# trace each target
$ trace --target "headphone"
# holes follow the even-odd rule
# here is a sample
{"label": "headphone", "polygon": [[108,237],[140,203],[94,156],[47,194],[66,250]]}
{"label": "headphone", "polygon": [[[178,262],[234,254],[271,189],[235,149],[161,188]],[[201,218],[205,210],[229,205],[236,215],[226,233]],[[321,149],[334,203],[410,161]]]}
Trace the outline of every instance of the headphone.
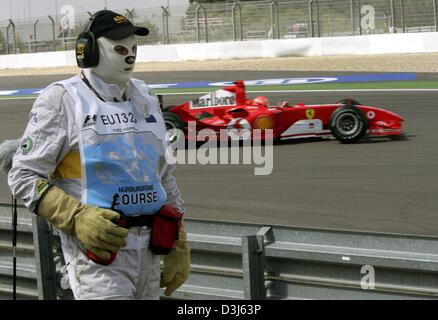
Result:
{"label": "headphone", "polygon": [[75,51],[76,59],[78,67],[83,68],[87,68],[96,67],[99,62],[99,54],[98,45],[94,33],[90,30],[93,23],[96,18],[100,14],[93,14],[90,18],[85,27],[83,32],[79,34],[76,42]]}

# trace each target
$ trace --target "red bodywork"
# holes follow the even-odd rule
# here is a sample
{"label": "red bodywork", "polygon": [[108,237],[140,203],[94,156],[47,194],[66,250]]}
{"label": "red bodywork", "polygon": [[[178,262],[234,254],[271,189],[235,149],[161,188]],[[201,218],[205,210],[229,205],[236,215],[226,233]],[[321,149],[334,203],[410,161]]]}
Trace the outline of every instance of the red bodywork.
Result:
{"label": "red bodywork", "polygon": [[[172,107],[168,111],[177,114],[185,125],[185,132],[187,138],[187,124],[191,121],[196,121],[196,132],[206,128],[214,130],[217,134],[222,129],[228,129],[232,128],[269,129],[273,129],[273,138],[279,140],[308,137],[331,136],[330,120],[334,111],[345,105],[340,103],[321,105],[307,105],[301,104],[289,105],[286,101],[279,106],[272,106],[255,103],[268,99],[264,97],[258,97],[252,100],[247,98],[244,84],[242,80],[237,80],[233,85],[223,88],[222,94],[229,93],[230,97],[216,98],[214,102],[210,101],[207,95],[203,96],[205,101],[189,101],[177,106]],[[402,134],[402,125],[404,118],[392,112],[375,107],[360,105],[355,105],[363,114],[367,120],[368,126],[367,136],[390,136]],[[228,103],[217,104],[217,100]]]}

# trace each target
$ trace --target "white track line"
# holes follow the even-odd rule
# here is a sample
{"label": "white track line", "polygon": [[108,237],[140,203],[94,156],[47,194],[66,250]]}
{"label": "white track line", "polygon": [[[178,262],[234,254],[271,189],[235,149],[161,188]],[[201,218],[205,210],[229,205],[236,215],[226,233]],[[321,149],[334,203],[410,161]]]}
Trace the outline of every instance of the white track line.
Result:
{"label": "white track line", "polygon": [[[245,91],[248,93],[305,93],[310,92],[308,93],[329,92],[438,92],[438,88],[436,89],[340,89],[318,90],[271,90],[249,91]],[[183,95],[204,94],[209,92],[204,91],[202,92],[190,92],[168,93],[159,93],[162,95]]]}

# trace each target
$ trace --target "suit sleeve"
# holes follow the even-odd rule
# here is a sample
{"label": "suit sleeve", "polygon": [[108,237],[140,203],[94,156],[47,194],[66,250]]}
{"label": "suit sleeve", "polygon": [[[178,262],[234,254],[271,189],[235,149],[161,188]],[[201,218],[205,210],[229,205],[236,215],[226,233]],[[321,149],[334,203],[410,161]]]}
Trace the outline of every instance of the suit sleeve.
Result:
{"label": "suit sleeve", "polygon": [[36,189],[36,181],[42,178],[47,180],[49,176],[55,170],[57,165],[67,153],[69,149],[67,130],[65,124],[62,104],[66,92],[64,88],[58,85],[53,85],[42,92],[35,102],[30,113],[29,120],[22,138],[18,149],[15,154],[12,167],[8,175],[8,183],[12,193],[17,199],[23,200],[26,207],[33,212],[40,197]]}

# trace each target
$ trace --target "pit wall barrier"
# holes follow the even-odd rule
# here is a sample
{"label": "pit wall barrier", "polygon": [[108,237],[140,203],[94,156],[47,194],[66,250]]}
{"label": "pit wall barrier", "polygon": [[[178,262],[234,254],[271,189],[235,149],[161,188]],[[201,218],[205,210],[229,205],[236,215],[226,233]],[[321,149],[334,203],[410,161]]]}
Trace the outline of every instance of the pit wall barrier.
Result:
{"label": "pit wall barrier", "polygon": [[[336,37],[312,38],[277,40],[271,40],[181,44],[159,45],[145,45],[138,48],[137,62],[171,62],[195,60],[219,60],[265,58],[274,58],[295,56],[302,57],[336,56],[349,55],[397,54],[438,52],[438,32],[389,34]],[[0,69],[35,68],[71,66],[76,66],[74,51],[66,51],[25,54],[4,55],[0,56]]]}
{"label": "pit wall barrier", "polygon": [[[185,225],[191,250],[191,273],[187,282],[174,293],[171,298],[188,300],[213,299],[261,300],[312,299],[438,299],[438,238],[404,235],[328,230],[186,219]],[[16,251],[17,263],[17,299],[73,300],[66,275],[58,237],[44,220],[28,212],[22,205],[18,207],[18,239]],[[0,203],[0,299],[12,299],[12,224],[11,205]],[[161,299],[167,299],[161,291]]]}

